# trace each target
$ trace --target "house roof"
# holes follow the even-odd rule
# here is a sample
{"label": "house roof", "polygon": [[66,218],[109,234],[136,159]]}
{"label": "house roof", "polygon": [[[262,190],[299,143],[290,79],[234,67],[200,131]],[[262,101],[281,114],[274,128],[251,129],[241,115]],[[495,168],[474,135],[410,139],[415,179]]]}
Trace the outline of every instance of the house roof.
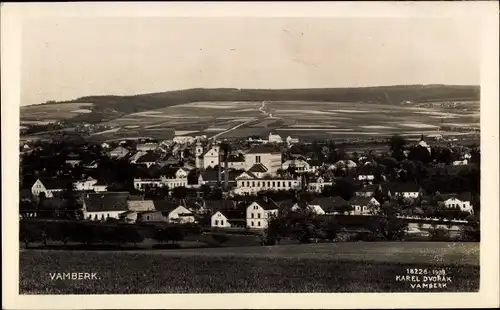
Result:
{"label": "house roof", "polygon": [[159,172],[160,175],[165,177],[168,178],[172,178],[176,177],[176,173],[178,172],[179,168],[172,167],[168,167],[164,166],[166,167],[162,167]]}
{"label": "house roof", "polygon": [[365,192],[363,193],[371,192],[375,192],[376,188],[376,185],[368,185],[356,191],[357,192]]}
{"label": "house roof", "polygon": [[246,174],[253,179],[258,179],[258,177],[253,173],[249,171],[243,171],[245,172],[241,172],[238,176],[238,177],[244,174]]}
{"label": "house roof", "polygon": [[218,181],[218,171],[213,169],[207,169],[201,173],[201,178],[202,176],[203,181],[211,181],[215,182]]}
{"label": "house roof", "polygon": [[104,193],[96,193],[88,194],[84,197],[84,201],[86,206],[86,210],[89,212],[112,211],[128,211],[128,206],[127,201],[130,194],[127,192],[108,192]]}
{"label": "house roof", "polygon": [[119,146],[117,147],[110,151],[110,152],[114,153],[121,152],[119,153],[124,152],[129,152],[128,149],[125,148],[121,146]]}
{"label": "house roof", "polygon": [[154,200],[153,202],[155,209],[155,210],[165,212],[170,212],[177,208],[177,207],[181,206],[181,203],[177,201],[169,200]]}
{"label": "house roof", "polygon": [[258,173],[264,173],[268,171],[268,169],[261,163],[256,163],[248,170],[249,172]]}
{"label": "house roof", "polygon": [[273,153],[280,153],[280,150],[277,148],[264,145],[260,145],[256,147],[251,149],[246,153],[249,154],[256,154]]}
{"label": "house roof", "polygon": [[372,199],[373,198],[363,197],[353,197],[348,201],[349,205],[358,205],[365,206],[369,204]]}
{"label": "house roof", "polygon": [[251,203],[255,202],[265,210],[274,210],[279,208],[279,205],[271,199],[270,198],[264,199],[266,198],[260,198],[256,200]]}
{"label": "house roof", "polygon": [[161,159],[163,155],[159,153],[153,152],[147,152],[147,153],[139,157],[136,162],[139,163],[155,162],[161,160]]}
{"label": "house roof", "polygon": [[244,210],[240,210],[231,209],[227,210],[217,210],[221,213],[229,220],[234,220],[245,219],[246,217],[245,211]]}
{"label": "house roof", "polygon": [[205,208],[215,211],[224,210],[231,210],[235,208],[236,208],[236,203],[232,200],[204,200]]}
{"label": "house roof", "polygon": [[322,201],[321,208],[326,212],[333,212],[337,210],[337,208],[347,206],[350,204],[340,196],[336,196],[331,198],[327,200]]}
{"label": "house roof", "polygon": [[39,179],[45,187],[45,188],[49,190],[54,189],[64,189],[69,186],[67,185],[72,182],[64,180],[63,180],[55,178],[41,178],[43,179]]}

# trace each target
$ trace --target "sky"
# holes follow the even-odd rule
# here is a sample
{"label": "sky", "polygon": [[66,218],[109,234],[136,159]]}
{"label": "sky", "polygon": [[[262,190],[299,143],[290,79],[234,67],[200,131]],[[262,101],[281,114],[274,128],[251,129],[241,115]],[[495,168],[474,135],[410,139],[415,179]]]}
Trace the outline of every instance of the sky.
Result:
{"label": "sky", "polygon": [[441,84],[480,85],[479,26],[474,20],[441,18],[269,18],[215,17],[55,17],[24,20],[22,32],[21,79],[21,105],[37,104],[50,100],[68,100],[91,95],[127,95],[193,88],[263,88],[267,89],[345,87],[412,84]]}

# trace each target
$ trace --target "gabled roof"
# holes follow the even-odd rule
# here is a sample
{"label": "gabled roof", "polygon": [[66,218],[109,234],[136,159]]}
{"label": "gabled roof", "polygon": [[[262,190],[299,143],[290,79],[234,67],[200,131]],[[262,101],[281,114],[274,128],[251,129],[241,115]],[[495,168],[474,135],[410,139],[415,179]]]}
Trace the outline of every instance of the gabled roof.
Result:
{"label": "gabled roof", "polygon": [[249,171],[245,171],[245,172],[240,173],[238,177],[236,178],[239,179],[245,179],[247,178],[242,178],[243,175],[247,175],[252,179],[258,179],[258,177],[256,175]]}
{"label": "gabled roof", "polygon": [[67,188],[69,183],[73,183],[72,182],[55,178],[42,178],[38,180],[40,180],[47,190],[63,189]]}
{"label": "gabled roof", "polygon": [[128,211],[128,206],[127,201],[129,197],[129,192],[107,192],[105,193],[94,193],[88,194],[84,197],[84,201],[86,206],[86,210],[89,212],[114,211]]}
{"label": "gabled roof", "polygon": [[162,154],[154,152],[147,152],[147,153],[139,157],[136,162],[138,163],[155,162],[161,160],[161,159],[163,156]]}
{"label": "gabled roof", "polygon": [[356,205],[365,206],[369,204],[372,199],[373,198],[363,197],[353,197],[348,201],[349,205]]}
{"label": "gabled roof", "polygon": [[264,173],[268,171],[268,169],[261,163],[256,163],[248,170],[249,172],[258,173]]}
{"label": "gabled roof", "polygon": [[328,200],[322,201],[322,205],[320,205],[322,209],[326,212],[332,212],[337,211],[337,207],[338,208],[344,207],[349,205],[349,203],[339,196],[335,196],[337,197],[333,197]]}
{"label": "gabled roof", "polygon": [[217,211],[221,213],[229,220],[239,220],[244,219],[246,218],[246,214],[244,210],[238,210],[232,209],[226,210],[222,209]]}
{"label": "gabled roof", "polygon": [[274,210],[279,208],[279,205],[271,199],[270,198],[264,199],[265,198],[260,198],[252,202],[253,203],[255,202],[265,210]]}
{"label": "gabled roof", "polygon": [[156,211],[167,212],[169,213],[178,207],[181,206],[181,203],[176,201],[170,200],[154,200],[153,203]]}

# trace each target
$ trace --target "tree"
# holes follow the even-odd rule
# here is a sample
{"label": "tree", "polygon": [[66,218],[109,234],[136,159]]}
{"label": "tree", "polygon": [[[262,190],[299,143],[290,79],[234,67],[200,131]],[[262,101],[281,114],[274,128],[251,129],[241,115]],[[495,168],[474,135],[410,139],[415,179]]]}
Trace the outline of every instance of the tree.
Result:
{"label": "tree", "polygon": [[392,152],[402,152],[404,147],[407,143],[407,142],[404,137],[403,137],[399,135],[395,135],[391,137],[389,141],[389,147]]}
{"label": "tree", "polygon": [[179,199],[184,199],[187,195],[187,191],[186,187],[182,186],[178,187],[176,187],[172,189],[172,196]]}
{"label": "tree", "polygon": [[342,197],[343,199],[348,200],[353,196],[356,190],[356,188],[352,181],[346,179],[340,178],[339,178],[333,186],[333,191],[334,195],[337,195]]}

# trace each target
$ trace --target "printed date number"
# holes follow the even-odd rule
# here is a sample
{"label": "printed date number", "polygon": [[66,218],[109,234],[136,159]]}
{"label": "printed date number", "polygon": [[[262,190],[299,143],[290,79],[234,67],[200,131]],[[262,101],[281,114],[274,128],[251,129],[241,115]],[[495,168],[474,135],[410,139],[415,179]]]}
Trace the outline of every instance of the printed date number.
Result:
{"label": "printed date number", "polygon": [[413,268],[410,268],[406,269],[407,274],[416,275],[426,275],[430,274],[435,275],[446,275],[446,271],[443,269],[433,269],[430,271],[427,269]]}

